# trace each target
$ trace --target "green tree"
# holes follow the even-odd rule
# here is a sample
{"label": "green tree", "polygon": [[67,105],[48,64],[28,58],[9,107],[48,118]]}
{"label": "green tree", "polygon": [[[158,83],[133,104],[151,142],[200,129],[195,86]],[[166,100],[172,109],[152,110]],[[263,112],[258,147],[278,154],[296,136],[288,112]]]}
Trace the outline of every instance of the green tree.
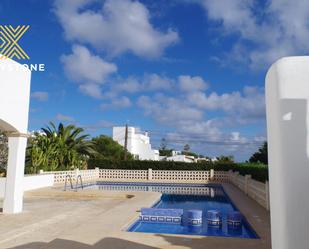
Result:
{"label": "green tree", "polygon": [[190,145],[189,144],[185,144],[183,150],[184,154],[187,155],[189,153],[190,149]]}
{"label": "green tree", "polygon": [[167,142],[165,138],[162,138],[161,141],[161,143],[159,151],[159,155],[162,156],[172,156],[172,153],[173,149],[168,149],[167,146]]}
{"label": "green tree", "polygon": [[56,127],[54,123],[51,122],[46,128],[42,128],[43,133],[36,133],[30,138],[27,150],[26,165],[26,173],[35,173],[39,170],[42,169],[46,171],[63,170],[67,170],[77,168],[86,168],[88,158],[96,153],[93,144],[93,142],[88,140],[88,135],[82,133],[85,131],[81,128],[71,125],[65,126],[61,123]]}
{"label": "green tree", "polygon": [[220,155],[222,156],[216,157],[217,161],[215,162],[220,163],[234,163],[234,157],[232,156],[226,156]]}
{"label": "green tree", "polygon": [[8,153],[8,140],[6,136],[3,132],[0,131],[0,174],[1,174],[5,173],[7,165]]}
{"label": "green tree", "polygon": [[267,165],[268,163],[268,154],[267,143],[266,140],[260,148],[259,148],[257,152],[256,152],[250,157],[249,162],[252,163],[262,163]]}
{"label": "green tree", "polygon": [[[93,138],[92,140],[94,144],[94,147],[97,152],[97,154],[93,157],[96,158],[100,158],[118,160],[123,160],[125,152],[124,147],[119,144],[109,137],[104,135],[100,135],[100,136]],[[133,157],[129,152],[127,155],[127,159],[131,160]]]}
{"label": "green tree", "polygon": [[167,142],[165,138],[162,138],[161,141],[160,149],[162,150],[166,150],[167,148]]}

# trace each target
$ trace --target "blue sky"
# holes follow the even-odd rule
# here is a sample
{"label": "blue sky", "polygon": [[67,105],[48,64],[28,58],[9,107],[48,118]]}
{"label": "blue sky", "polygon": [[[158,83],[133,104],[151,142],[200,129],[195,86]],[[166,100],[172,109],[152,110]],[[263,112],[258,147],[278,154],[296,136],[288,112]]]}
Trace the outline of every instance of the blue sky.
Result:
{"label": "blue sky", "polygon": [[45,72],[33,72],[31,85],[31,107],[29,125],[29,130],[36,130],[46,125],[49,121],[71,123],[84,127],[86,132],[94,136],[100,134],[111,135],[111,126],[128,124],[150,131],[152,144],[157,148],[163,136],[167,139],[170,148],[180,149],[188,142],[192,150],[208,156],[233,155],[239,160],[246,160],[266,138],[264,91],[264,79],[267,69],[274,61],[283,56],[306,54],[309,48],[308,40],[309,36],[308,28],[309,4],[304,1],[275,0],[271,1],[237,0],[232,1],[204,0],[139,1],[125,0],[45,0],[2,0],[0,4],[1,25],[31,25],[29,29],[22,38],[19,43],[29,55],[31,59],[25,63],[44,63],[46,68]]}

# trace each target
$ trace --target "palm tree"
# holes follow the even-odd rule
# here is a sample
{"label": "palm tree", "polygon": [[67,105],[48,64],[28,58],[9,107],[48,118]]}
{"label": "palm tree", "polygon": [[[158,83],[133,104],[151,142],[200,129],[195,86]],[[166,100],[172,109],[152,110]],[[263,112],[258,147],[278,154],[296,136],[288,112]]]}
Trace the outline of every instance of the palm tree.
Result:
{"label": "palm tree", "polygon": [[66,170],[76,168],[85,168],[88,158],[95,153],[93,141],[87,140],[88,135],[82,133],[85,131],[81,128],[71,125],[65,126],[61,123],[57,126],[53,123],[51,121],[49,126],[42,128],[43,134],[35,134],[34,138],[30,142],[27,153],[28,171],[37,172],[38,169],[42,169],[51,171],[56,170]]}

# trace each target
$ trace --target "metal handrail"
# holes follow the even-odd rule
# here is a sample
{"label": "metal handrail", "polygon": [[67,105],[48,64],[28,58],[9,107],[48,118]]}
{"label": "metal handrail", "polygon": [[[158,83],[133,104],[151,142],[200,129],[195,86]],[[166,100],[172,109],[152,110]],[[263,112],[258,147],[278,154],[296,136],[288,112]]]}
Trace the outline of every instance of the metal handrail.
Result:
{"label": "metal handrail", "polygon": [[72,179],[71,175],[68,174],[67,176],[66,174],[65,181],[64,191],[66,191],[67,187],[67,179],[69,178],[71,189],[73,189],[73,186]]}
{"label": "metal handrail", "polygon": [[79,178],[80,180],[80,181],[82,189],[83,191],[83,186],[84,188],[82,179],[81,175],[78,175],[76,181],[76,188],[75,188],[77,192],[78,182]]}

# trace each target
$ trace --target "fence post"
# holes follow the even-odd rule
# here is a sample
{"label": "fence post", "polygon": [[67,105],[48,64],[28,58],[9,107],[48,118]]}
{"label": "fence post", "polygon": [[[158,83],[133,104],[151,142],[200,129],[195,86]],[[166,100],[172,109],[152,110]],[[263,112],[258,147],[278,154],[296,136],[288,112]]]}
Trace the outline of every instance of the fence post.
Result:
{"label": "fence post", "polygon": [[98,179],[100,175],[99,174],[99,168],[97,167],[95,167],[95,178],[97,178]]}
{"label": "fence post", "polygon": [[233,182],[232,177],[233,177],[232,173],[233,175],[233,171],[231,170],[229,170],[228,173],[228,180],[227,178],[228,182]]}
{"label": "fence post", "polygon": [[214,181],[214,177],[215,173],[214,174],[214,169],[210,169],[210,181]]}
{"label": "fence post", "polygon": [[265,183],[265,191],[266,197],[265,195],[266,201],[266,209],[269,210],[270,210],[270,206],[269,191],[269,183],[267,180]]}
{"label": "fence post", "polygon": [[148,170],[148,180],[152,180],[152,170],[150,167]]}
{"label": "fence post", "polygon": [[249,191],[249,187],[251,176],[252,175],[245,175],[245,194],[248,195]]}
{"label": "fence post", "polygon": [[235,171],[233,175],[234,181],[234,185],[238,187],[239,188],[240,188],[239,181],[239,173],[237,170],[236,173]]}
{"label": "fence post", "polygon": [[78,168],[76,168],[75,171],[75,180],[77,180],[78,176],[80,173]]}
{"label": "fence post", "polygon": [[43,174],[44,173],[43,169],[40,169],[39,172],[39,174]]}

